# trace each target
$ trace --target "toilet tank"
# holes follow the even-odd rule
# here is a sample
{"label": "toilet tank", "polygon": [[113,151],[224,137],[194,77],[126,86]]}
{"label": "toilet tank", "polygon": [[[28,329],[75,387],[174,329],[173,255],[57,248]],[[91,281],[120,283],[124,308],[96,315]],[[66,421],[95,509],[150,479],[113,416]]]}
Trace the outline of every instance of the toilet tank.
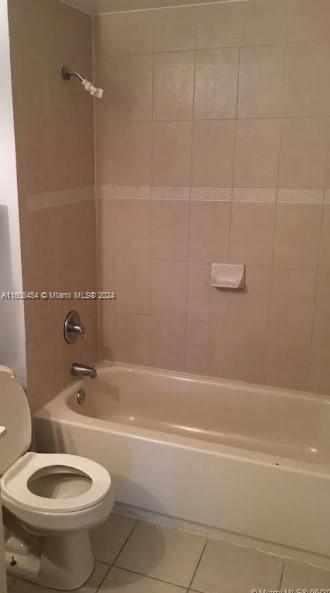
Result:
{"label": "toilet tank", "polygon": [[31,415],[27,398],[21,385],[15,376],[12,370],[4,366],[0,366],[0,425],[5,427],[7,432],[0,440],[0,476],[20,457],[27,451],[31,443]]}

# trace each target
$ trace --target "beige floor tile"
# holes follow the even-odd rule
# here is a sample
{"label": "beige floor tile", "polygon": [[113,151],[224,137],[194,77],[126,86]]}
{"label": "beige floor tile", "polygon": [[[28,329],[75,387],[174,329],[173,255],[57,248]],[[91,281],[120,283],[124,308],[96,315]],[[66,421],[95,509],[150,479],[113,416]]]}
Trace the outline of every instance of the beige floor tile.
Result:
{"label": "beige floor tile", "polygon": [[289,562],[285,564],[282,589],[304,590],[321,589],[330,589],[330,572],[325,570],[314,567],[293,562]]}
{"label": "beige floor tile", "polygon": [[[75,591],[78,593],[96,593],[96,592],[106,573],[109,567],[106,565],[100,563],[96,563],[94,572],[87,583]],[[19,580],[15,580],[15,584],[9,589],[10,593],[61,593],[61,591],[56,589],[50,589],[45,587],[41,587],[33,583],[29,583],[24,581]]]}
{"label": "beige floor tile", "polygon": [[108,565],[97,562],[94,571],[89,580],[85,585],[79,588],[79,593],[94,593],[97,591],[100,584],[104,578],[106,574],[109,569]]}
{"label": "beige floor tile", "polygon": [[137,526],[128,542],[117,560],[116,565],[139,573],[157,578],[176,585],[189,586],[191,580],[206,541],[204,537],[185,532],[181,530],[151,523],[141,521]]}
{"label": "beige floor tile", "polygon": [[108,564],[112,563],[136,524],[136,520],[128,516],[114,513],[113,512],[107,522],[95,529],[92,534],[92,542],[95,556],[98,561]]}
{"label": "beige floor tile", "polygon": [[282,562],[277,559],[250,549],[231,545],[221,541],[210,540],[208,543],[192,585],[192,589],[205,593],[250,593],[252,589],[279,589],[281,574]]}
{"label": "beige floor tile", "polygon": [[140,575],[117,568],[113,568],[105,580],[100,589],[100,593],[182,593],[186,590],[176,586]]}

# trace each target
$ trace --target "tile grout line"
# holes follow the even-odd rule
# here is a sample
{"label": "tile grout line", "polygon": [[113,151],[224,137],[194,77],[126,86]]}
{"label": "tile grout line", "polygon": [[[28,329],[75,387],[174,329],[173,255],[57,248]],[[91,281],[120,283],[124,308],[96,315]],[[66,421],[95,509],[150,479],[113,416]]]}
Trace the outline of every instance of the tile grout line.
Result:
{"label": "tile grout line", "polygon": [[183,591],[187,591],[187,590],[186,586],[180,585],[176,583],[169,581],[167,581],[158,577],[157,577],[130,569],[124,568],[120,566],[115,566],[112,568],[116,568],[124,572],[135,575],[143,577],[159,583],[163,583],[166,584],[182,589]]}
{"label": "tile grout line", "polygon": [[190,591],[194,580],[201,563],[203,557],[207,546],[209,541],[209,537],[208,539],[207,537],[204,545],[199,559],[197,563],[190,582],[188,587],[187,591]]}
{"label": "tile grout line", "polygon": [[194,45],[193,54],[194,58],[193,75],[192,109],[191,132],[190,159],[190,166],[189,179],[190,181],[188,207],[188,222],[187,220],[188,227],[186,249],[186,280],[187,278],[186,293],[185,320],[185,370],[188,371],[189,367],[188,363],[189,357],[189,329],[188,329],[190,321],[189,314],[190,288],[191,276],[190,253],[191,238],[192,202],[193,161],[194,150],[195,128],[194,124],[195,118],[196,78],[196,71],[197,67],[196,58],[196,52],[198,29],[197,25],[198,21],[195,10],[194,19]]}
{"label": "tile grout line", "polygon": [[283,60],[283,86],[282,107],[280,121],[280,137],[278,158],[277,177],[272,230],[272,241],[270,263],[269,265],[270,269],[267,315],[265,331],[266,342],[265,355],[265,361],[264,365],[265,369],[265,382],[267,382],[268,370],[268,363],[270,355],[270,343],[271,325],[270,327],[271,315],[272,289],[274,276],[274,268],[275,246],[277,226],[277,220],[279,204],[278,197],[280,182],[281,163],[283,143],[283,137],[285,122],[285,115],[286,95],[287,83],[288,61],[288,41],[289,19],[289,7],[287,4],[286,13],[286,33],[285,54]]}
{"label": "tile grout line", "polygon": [[101,580],[94,593],[98,593],[105,580],[111,571],[115,566],[115,562],[116,562],[127,543],[131,536],[135,530],[139,521],[139,519],[135,519],[135,522],[128,535],[121,546],[118,552],[115,556],[112,562],[108,565],[106,564],[108,563],[102,563],[108,566],[108,568],[104,576]]}

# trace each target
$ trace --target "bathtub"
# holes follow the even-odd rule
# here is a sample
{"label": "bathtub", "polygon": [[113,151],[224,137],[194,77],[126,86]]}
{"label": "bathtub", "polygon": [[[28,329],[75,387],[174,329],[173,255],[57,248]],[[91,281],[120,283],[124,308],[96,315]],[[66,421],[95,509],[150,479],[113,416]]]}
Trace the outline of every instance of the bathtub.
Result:
{"label": "bathtub", "polygon": [[[325,396],[259,386],[125,364],[101,364],[98,368],[98,378],[73,382],[54,399],[35,414],[34,423],[36,450],[43,452],[65,452],[86,456],[102,464],[110,471],[114,483],[116,500],[124,505],[233,534],[237,534],[270,545],[281,546],[312,559],[318,558],[327,563],[330,556],[330,399]],[[77,394],[83,388],[86,394],[85,402],[78,404]]]}

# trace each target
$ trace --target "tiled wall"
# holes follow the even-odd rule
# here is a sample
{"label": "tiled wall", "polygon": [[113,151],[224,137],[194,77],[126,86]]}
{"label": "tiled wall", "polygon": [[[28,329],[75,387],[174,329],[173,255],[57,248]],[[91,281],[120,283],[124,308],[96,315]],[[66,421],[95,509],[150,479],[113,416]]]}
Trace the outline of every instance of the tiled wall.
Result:
{"label": "tiled wall", "polygon": [[[96,162],[100,287],[117,290],[118,302],[102,304],[101,315],[103,354],[121,360],[276,385],[330,392],[330,178],[329,155],[330,77],[330,2],[326,0],[254,0],[102,16],[95,19],[95,79],[106,88],[104,100],[96,105]],[[210,262],[235,262],[247,264],[247,288],[245,292],[225,292],[209,287]]]}
{"label": "tiled wall", "polygon": [[[65,83],[60,76],[61,64],[66,63],[91,76],[92,66],[92,24],[89,17],[55,0],[10,0],[9,7],[15,128],[18,169],[19,200],[24,290],[35,291],[55,291],[92,290],[95,286],[95,225],[93,131],[93,102],[76,81]],[[27,345],[27,363],[29,396],[32,407],[37,408],[55,395],[70,379],[69,368],[75,359],[91,363],[97,358],[97,314],[95,302],[45,301],[25,301]],[[63,336],[63,322],[66,314],[74,305],[80,312],[88,332],[87,344],[66,345]]]}

